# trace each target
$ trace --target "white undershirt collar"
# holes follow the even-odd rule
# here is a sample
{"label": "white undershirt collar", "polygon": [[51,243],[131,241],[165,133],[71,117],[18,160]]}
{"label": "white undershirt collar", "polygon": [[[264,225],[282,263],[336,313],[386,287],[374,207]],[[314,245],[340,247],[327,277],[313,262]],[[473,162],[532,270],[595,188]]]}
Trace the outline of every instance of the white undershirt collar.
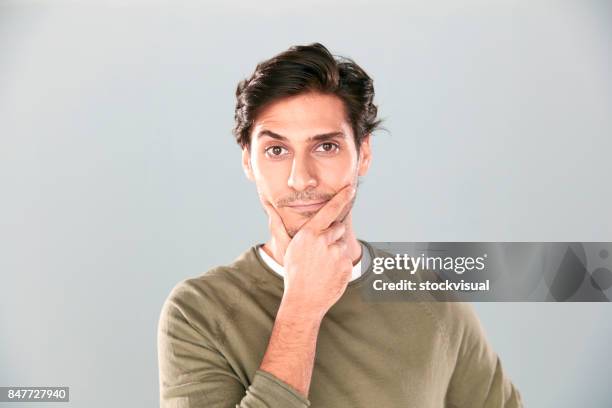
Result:
{"label": "white undershirt collar", "polygon": [[[362,255],[358,263],[354,265],[352,270],[351,281],[358,278],[362,273],[362,264],[365,270],[369,267],[370,259],[369,251],[361,241],[360,243],[362,250]],[[279,264],[262,249],[263,245],[258,245],[257,248],[259,253],[261,257],[264,261],[271,269],[282,277],[284,277],[285,272],[284,267]]]}

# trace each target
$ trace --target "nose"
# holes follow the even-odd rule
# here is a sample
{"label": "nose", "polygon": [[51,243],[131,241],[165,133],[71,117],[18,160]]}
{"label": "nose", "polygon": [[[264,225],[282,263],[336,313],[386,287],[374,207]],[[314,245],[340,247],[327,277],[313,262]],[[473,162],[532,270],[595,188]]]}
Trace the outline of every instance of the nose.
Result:
{"label": "nose", "polygon": [[303,191],[317,186],[317,181],[315,172],[312,165],[307,157],[304,157],[296,154],[292,163],[291,173],[288,180],[288,186],[297,191]]}

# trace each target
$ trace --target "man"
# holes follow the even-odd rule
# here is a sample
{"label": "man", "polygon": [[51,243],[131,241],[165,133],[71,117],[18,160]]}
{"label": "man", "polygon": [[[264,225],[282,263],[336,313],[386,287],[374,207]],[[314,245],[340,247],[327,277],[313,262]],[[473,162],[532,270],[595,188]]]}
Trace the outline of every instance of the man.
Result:
{"label": "man", "polygon": [[522,407],[520,394],[508,379],[496,354],[491,349],[469,304],[445,302],[366,302],[359,292],[372,281],[371,258],[381,254],[367,242],[357,239],[352,228],[351,210],[359,176],[366,176],[371,160],[370,134],[379,126],[372,79],[352,60],[332,56],[322,44],[292,47],[257,66],[251,77],[238,83],[234,134],[242,150],[242,164],[247,177],[255,182],[260,199],[269,219],[270,238],[265,244],[252,246],[230,265],[217,267],[198,277],[187,279],[176,285],[164,303],[158,329],[161,407],[380,407]]}

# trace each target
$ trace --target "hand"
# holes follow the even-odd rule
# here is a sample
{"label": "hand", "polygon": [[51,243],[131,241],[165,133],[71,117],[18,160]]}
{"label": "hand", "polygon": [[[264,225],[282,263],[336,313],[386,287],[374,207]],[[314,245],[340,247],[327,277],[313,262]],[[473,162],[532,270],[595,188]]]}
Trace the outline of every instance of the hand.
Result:
{"label": "hand", "polygon": [[349,281],[353,266],[345,236],[346,226],[343,222],[350,208],[356,190],[351,184],[342,189],[330,200],[291,238],[285,228],[281,218],[271,204],[264,200],[264,206],[269,217],[269,226],[278,254],[282,256],[285,270],[283,302],[291,304],[301,315],[308,314],[321,319],[343,294]]}

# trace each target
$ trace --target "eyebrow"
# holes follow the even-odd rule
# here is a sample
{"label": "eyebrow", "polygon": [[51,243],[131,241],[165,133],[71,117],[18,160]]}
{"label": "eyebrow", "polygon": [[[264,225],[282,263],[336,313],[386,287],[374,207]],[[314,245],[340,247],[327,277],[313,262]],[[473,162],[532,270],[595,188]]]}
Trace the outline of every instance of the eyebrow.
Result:
{"label": "eyebrow", "polygon": [[[345,138],[345,133],[338,131],[336,132],[332,132],[310,136],[307,140],[307,142],[313,141],[317,141],[328,140],[336,137]],[[278,140],[288,141],[290,140],[286,137],[276,133],[269,130],[263,129],[265,130],[260,131],[257,137],[258,139],[264,136],[268,136]]]}

